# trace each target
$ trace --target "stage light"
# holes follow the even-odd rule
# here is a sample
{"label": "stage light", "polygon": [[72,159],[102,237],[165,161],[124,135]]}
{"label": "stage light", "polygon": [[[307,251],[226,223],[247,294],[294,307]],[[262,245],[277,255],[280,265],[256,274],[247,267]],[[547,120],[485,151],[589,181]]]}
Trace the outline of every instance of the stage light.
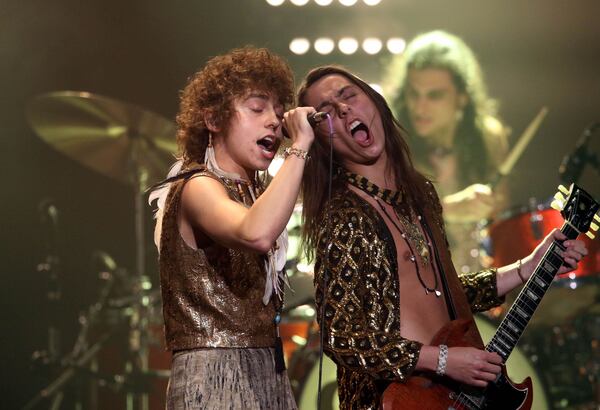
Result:
{"label": "stage light", "polygon": [[370,6],[374,6],[378,5],[381,1],[382,0],[363,0],[366,5]]}
{"label": "stage light", "polygon": [[406,46],[406,42],[403,38],[395,37],[396,38],[392,38],[388,39],[387,43],[386,43],[388,51],[393,54],[399,54],[403,52]]}
{"label": "stage light", "polygon": [[301,55],[305,54],[309,49],[310,47],[310,43],[308,39],[304,38],[295,38],[290,42],[289,46],[290,52],[291,50],[294,54]]}
{"label": "stage light", "polygon": [[332,52],[335,47],[335,44],[333,40],[329,38],[318,38],[314,43],[314,47],[316,51],[320,54],[324,55],[329,54]]}
{"label": "stage light", "polygon": [[332,0],[315,0],[315,4],[316,3],[320,6],[328,6],[334,1]]}
{"label": "stage light", "polygon": [[356,4],[357,2],[357,0],[339,0],[340,3],[345,6],[352,6]]}
{"label": "stage light", "polygon": [[279,6],[283,4],[285,0],[266,0],[269,5],[274,6]]}
{"label": "stage light", "polygon": [[362,46],[363,50],[368,54],[372,55],[376,54],[381,51],[382,47],[382,41],[377,38],[367,38],[363,41]]}
{"label": "stage light", "polygon": [[272,161],[268,168],[268,172],[271,177],[274,177],[277,173],[283,164],[284,160],[284,158],[280,156],[276,156]]}
{"label": "stage light", "polygon": [[347,55],[349,55],[353,54],[357,51],[358,47],[358,41],[355,39],[350,37],[346,37],[341,39],[340,39],[338,43],[338,47],[341,52]]}
{"label": "stage light", "polygon": [[296,265],[296,269],[300,272],[305,273],[313,273],[314,271],[314,266],[313,264],[303,263],[301,262]]}
{"label": "stage light", "polygon": [[379,84],[375,83],[373,83],[369,84],[371,88],[372,88],[381,95],[383,95],[383,89]]}
{"label": "stage light", "polygon": [[309,1],[310,0],[290,0],[294,5],[298,6],[302,6],[306,5]]}

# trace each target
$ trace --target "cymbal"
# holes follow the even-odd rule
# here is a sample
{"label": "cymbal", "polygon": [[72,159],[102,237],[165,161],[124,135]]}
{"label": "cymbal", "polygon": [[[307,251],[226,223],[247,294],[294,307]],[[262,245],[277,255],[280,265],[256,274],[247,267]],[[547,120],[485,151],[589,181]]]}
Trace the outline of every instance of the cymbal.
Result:
{"label": "cymbal", "polygon": [[124,183],[144,188],[147,180],[154,181],[164,178],[177,150],[175,138],[176,127],[172,122],[159,115],[136,106],[103,96],[79,91],[58,91],[36,96],[29,102],[27,111],[28,119],[32,127],[41,139],[60,152],[93,170]]}

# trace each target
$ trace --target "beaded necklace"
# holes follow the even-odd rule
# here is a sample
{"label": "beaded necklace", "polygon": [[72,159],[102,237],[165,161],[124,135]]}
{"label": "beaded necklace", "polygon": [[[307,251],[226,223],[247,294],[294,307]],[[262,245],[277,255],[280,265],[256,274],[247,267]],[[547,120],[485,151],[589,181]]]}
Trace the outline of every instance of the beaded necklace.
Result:
{"label": "beaded necklace", "polygon": [[[347,182],[373,197],[381,209],[383,213],[399,233],[407,245],[411,254],[410,260],[415,264],[416,274],[418,279],[426,294],[433,293],[436,297],[440,297],[441,293],[439,289],[438,277],[434,270],[434,275],[435,281],[433,287],[429,287],[422,278],[418,261],[416,256],[418,254],[422,268],[431,265],[430,253],[430,244],[425,237],[415,221],[421,224],[422,217],[416,213],[412,207],[402,206],[403,195],[402,191],[394,191],[381,188],[364,177],[354,173],[346,172],[345,175]],[[396,219],[392,218],[381,201],[385,202],[392,206]]]}

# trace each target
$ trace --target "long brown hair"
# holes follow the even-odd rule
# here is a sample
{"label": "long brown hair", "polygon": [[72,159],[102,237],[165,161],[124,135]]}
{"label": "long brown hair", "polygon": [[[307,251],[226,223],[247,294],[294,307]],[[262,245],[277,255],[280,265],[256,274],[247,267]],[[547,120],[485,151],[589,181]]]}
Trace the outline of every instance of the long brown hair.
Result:
{"label": "long brown hair", "polygon": [[406,92],[408,84],[408,73],[410,69],[421,70],[431,68],[440,69],[448,71],[458,92],[468,96],[467,103],[463,109],[463,115],[457,127],[454,146],[459,162],[458,172],[461,183],[466,185],[486,179],[494,168],[485,146],[484,137],[486,130],[485,119],[490,117],[496,119],[497,102],[488,96],[481,68],[473,52],[462,39],[444,31],[438,30],[419,35],[411,41],[404,53],[394,58],[388,70],[388,80],[391,96],[391,104],[395,113],[405,126],[412,137],[411,145],[417,159],[424,158],[429,149],[424,139],[417,136],[410,120],[406,100]]}
{"label": "long brown hair", "polygon": [[[308,73],[298,90],[297,99],[297,106],[307,106],[306,95],[310,87],[322,78],[331,75],[340,75],[346,78],[364,91],[376,107],[381,116],[385,138],[385,150],[389,160],[388,164],[394,176],[397,187],[402,187],[410,203],[419,202],[426,198],[423,183],[423,176],[414,168],[411,158],[409,148],[405,140],[403,127],[394,117],[391,110],[383,97],[365,82],[341,66],[329,65],[315,68]],[[322,138],[316,138],[310,149],[310,159],[306,165],[302,182],[303,220],[302,233],[303,249],[309,260],[312,260],[317,243],[317,236],[323,222],[321,217],[328,198],[329,168],[329,144]],[[344,180],[340,178],[333,178],[332,183],[332,194],[344,188],[345,184]],[[341,168],[341,163],[334,152],[333,161]]]}

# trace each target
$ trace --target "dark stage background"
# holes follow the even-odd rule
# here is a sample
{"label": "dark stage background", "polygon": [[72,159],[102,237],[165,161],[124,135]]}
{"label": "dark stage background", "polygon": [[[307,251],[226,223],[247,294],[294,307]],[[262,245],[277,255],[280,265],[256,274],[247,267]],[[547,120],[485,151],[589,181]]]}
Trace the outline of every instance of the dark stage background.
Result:
{"label": "dark stage background", "polygon": [[[412,38],[416,33],[441,28],[463,37],[480,58],[491,94],[501,102],[501,117],[512,127],[514,139],[544,104],[550,113],[509,180],[513,205],[525,204],[531,196],[545,200],[555,192],[561,158],[571,150],[584,127],[600,117],[600,3],[596,0],[560,1],[545,0],[484,2],[473,0],[439,1],[405,0],[384,0],[374,9],[363,4],[348,8],[337,4],[323,8],[312,3],[302,8],[287,3],[275,9],[262,0],[119,0],[56,0],[52,1],[2,0],[0,4],[0,132],[2,181],[1,209],[1,343],[2,365],[0,407],[7,409],[19,408],[47,381],[42,371],[31,366],[31,352],[45,347],[49,311],[46,304],[46,277],[35,269],[45,255],[45,228],[40,222],[38,203],[49,197],[56,203],[60,218],[59,244],[63,294],[59,325],[63,333],[63,351],[70,350],[77,327],[77,314],[95,299],[100,285],[90,264],[91,253],[98,248],[111,254],[121,267],[134,268],[133,191],[128,187],[85,168],[53,150],[33,133],[25,117],[26,102],[37,94],[58,90],[85,90],[133,103],[172,119],[177,111],[178,93],[188,77],[212,56],[245,44],[265,46],[288,58],[299,79],[310,67],[325,63],[339,63],[351,68],[373,83],[380,81],[387,54],[345,56],[338,52],[325,57],[312,52],[297,57],[287,50],[291,38],[346,35]],[[157,285],[156,255],[150,234],[151,214],[147,208],[147,273]],[[580,182],[598,197],[600,190],[599,178],[588,169]],[[591,146],[598,153],[600,146],[597,135]]]}

